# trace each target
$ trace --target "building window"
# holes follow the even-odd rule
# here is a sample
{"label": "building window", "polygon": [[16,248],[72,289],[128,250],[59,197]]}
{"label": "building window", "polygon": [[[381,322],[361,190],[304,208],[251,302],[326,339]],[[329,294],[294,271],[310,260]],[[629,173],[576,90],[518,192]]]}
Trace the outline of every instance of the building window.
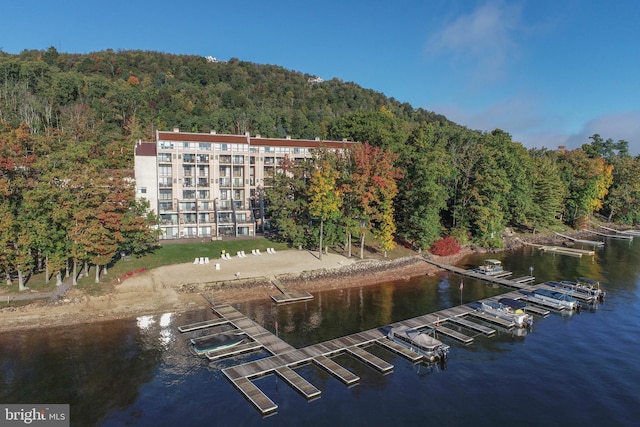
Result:
{"label": "building window", "polygon": [[146,194],[147,192],[147,191],[146,187],[141,187],[139,190],[140,194]]}
{"label": "building window", "polygon": [[159,192],[159,199],[162,200],[171,200],[173,199],[172,194],[172,190],[170,189],[160,189]]}
{"label": "building window", "polygon": [[172,202],[159,202],[159,212],[166,212],[171,211],[173,210],[173,206]]}
{"label": "building window", "polygon": [[223,213],[219,213],[218,216],[218,222],[221,223],[232,223],[232,214],[227,212]]}

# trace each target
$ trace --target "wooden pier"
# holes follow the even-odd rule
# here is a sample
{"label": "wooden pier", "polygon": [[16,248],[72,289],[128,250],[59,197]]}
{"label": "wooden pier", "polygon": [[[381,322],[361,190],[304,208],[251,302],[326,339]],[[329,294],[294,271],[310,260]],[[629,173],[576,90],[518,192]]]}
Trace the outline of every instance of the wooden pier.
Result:
{"label": "wooden pier", "polygon": [[297,391],[310,401],[321,396],[321,391],[307,381],[292,369],[286,366],[282,366],[275,369],[275,373],[284,380]]}
{"label": "wooden pier", "polygon": [[[360,378],[336,362],[331,358],[341,354],[346,354],[364,363],[385,376],[393,371],[393,365],[368,351],[370,346],[378,346],[401,356],[413,363],[420,363],[423,359],[422,355],[391,340],[387,336],[389,329],[397,327],[434,330],[436,335],[441,335],[467,345],[474,341],[474,335],[480,334],[490,337],[496,334],[496,330],[489,326],[493,324],[507,330],[515,329],[513,323],[480,313],[470,304],[453,307],[398,322],[382,327],[360,332],[298,349],[294,348],[229,305],[210,302],[217,319],[187,325],[177,328],[182,332],[188,332],[228,323],[247,335],[251,342],[224,350],[207,352],[206,356],[211,360],[236,354],[240,352],[261,349],[271,354],[263,358],[223,369],[223,374],[263,416],[274,415],[279,407],[255,385],[251,380],[267,375],[277,375],[308,400],[318,399],[322,393],[296,372],[294,368],[312,363],[328,372],[348,387],[358,385]],[[496,300],[503,297],[532,302],[553,309],[557,308],[527,298],[524,291],[529,291],[535,288],[526,284],[534,280],[530,275],[514,280],[484,274],[436,262],[425,258],[425,261],[452,272],[476,279],[509,287],[515,290],[488,299]],[[546,309],[527,306],[526,310],[537,315],[545,316],[550,313]]]}
{"label": "wooden pier", "polygon": [[[475,309],[465,305],[439,311],[392,324],[386,327],[365,331],[320,343],[301,349],[295,349],[252,321],[232,307],[224,304],[212,305],[213,312],[233,325],[248,335],[253,341],[249,344],[244,344],[224,350],[207,352],[207,358],[212,360],[246,351],[250,348],[265,350],[273,355],[261,359],[221,370],[227,378],[253,405],[264,416],[271,415],[277,411],[278,406],[255,386],[251,380],[267,375],[274,374],[282,378],[304,397],[310,400],[318,398],[321,394],[319,390],[294,371],[295,367],[312,363],[323,369],[350,388],[359,383],[360,378],[334,361],[332,357],[342,354],[347,354],[385,375],[393,371],[393,365],[366,350],[368,346],[376,345],[400,355],[413,363],[417,363],[423,360],[423,356],[387,338],[386,330],[393,327],[403,326],[417,329],[430,328],[442,335],[464,344],[470,344],[474,338],[445,326],[448,324],[464,328],[472,333],[480,333],[486,336],[493,336],[497,331],[473,321],[465,320],[465,316],[475,313]],[[180,327],[179,330],[190,331],[196,324]]]}
{"label": "wooden pier", "polygon": [[623,235],[634,236],[640,236],[640,230],[618,230],[600,225],[599,227],[606,230],[611,231],[617,234]]}
{"label": "wooden pier", "polygon": [[304,291],[289,291],[284,284],[282,284],[279,280],[275,278],[271,278],[270,280],[273,285],[281,292],[281,295],[275,294],[270,295],[273,301],[279,304],[296,302],[305,301],[313,299],[313,295],[308,292]]}
{"label": "wooden pier", "polygon": [[221,318],[199,322],[192,324],[181,326],[177,329],[182,333],[187,332],[198,330],[221,325],[230,323],[227,319]]}
{"label": "wooden pier", "polygon": [[577,257],[581,257],[584,255],[592,256],[595,255],[595,251],[591,250],[587,250],[571,248],[561,246],[539,245],[531,245],[545,252],[549,252],[551,253],[572,256]]}
{"label": "wooden pier", "polygon": [[587,231],[596,235],[596,236],[600,236],[605,237],[612,239],[631,240],[633,240],[633,234],[627,233],[620,233],[612,228],[609,228],[600,226],[600,228],[611,231],[614,231],[614,233],[602,233],[598,231],[594,230],[585,230]]}
{"label": "wooden pier", "polygon": [[557,235],[566,239],[580,244],[587,245],[595,247],[600,247],[604,246],[604,242],[602,241],[584,240],[573,238],[573,237],[558,233],[554,233]]}

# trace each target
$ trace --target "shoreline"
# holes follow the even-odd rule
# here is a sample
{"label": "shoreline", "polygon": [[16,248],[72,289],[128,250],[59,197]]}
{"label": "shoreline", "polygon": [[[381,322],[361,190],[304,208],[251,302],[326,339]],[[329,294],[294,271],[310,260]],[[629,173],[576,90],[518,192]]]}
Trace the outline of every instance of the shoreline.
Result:
{"label": "shoreline", "polygon": [[[279,292],[264,275],[250,278],[192,283],[175,282],[174,286],[166,283],[174,278],[166,273],[172,269],[178,276],[189,265],[179,264],[151,270],[115,286],[104,295],[91,297],[76,289],[70,289],[64,299],[55,303],[39,301],[23,306],[0,309],[0,333],[14,331],[44,329],[136,318],[140,316],[173,312],[177,313],[209,308],[209,304],[202,294],[215,295],[215,300],[229,304],[264,299],[272,300],[270,295]],[[273,275],[290,290],[314,292],[371,285],[387,281],[407,280],[413,277],[425,274],[436,274],[440,269],[423,261],[420,254],[391,260],[364,260],[333,268],[321,268]],[[465,249],[458,254],[447,258],[449,262],[455,262],[474,251]],[[293,249],[291,257],[300,258]],[[341,256],[334,255],[339,262],[344,262]],[[165,276],[163,281],[158,280],[158,276]]]}
{"label": "shoreline", "polygon": [[[195,266],[190,263],[165,266],[146,271],[125,280],[107,290],[104,295],[90,296],[79,290],[71,288],[63,300],[53,303],[39,301],[24,306],[0,308],[0,333],[9,331],[43,329],[126,319],[134,319],[139,316],[173,312],[177,313],[209,308],[209,304],[202,294],[213,295],[215,300],[229,304],[264,299],[272,300],[270,295],[279,292],[270,280],[276,279],[292,291],[314,292],[371,285],[389,281],[407,280],[416,276],[437,274],[441,269],[422,260],[427,256],[448,264],[455,264],[472,253],[493,252],[465,245],[458,254],[446,257],[440,257],[429,254],[417,254],[391,260],[365,259],[361,260],[334,254],[323,254],[322,261],[310,251],[288,250],[274,255],[220,262],[220,268],[214,271],[216,259],[208,266]],[[532,236],[526,239],[516,238],[507,242],[507,246],[499,251],[516,249],[527,243],[549,242],[554,236]]]}

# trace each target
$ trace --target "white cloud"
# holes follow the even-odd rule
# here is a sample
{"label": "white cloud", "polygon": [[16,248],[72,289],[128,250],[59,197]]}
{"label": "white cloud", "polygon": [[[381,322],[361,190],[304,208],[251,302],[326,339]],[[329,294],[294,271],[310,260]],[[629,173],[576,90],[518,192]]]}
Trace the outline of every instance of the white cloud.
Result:
{"label": "white cloud", "polygon": [[429,38],[427,46],[427,53],[438,55],[452,55],[454,59],[470,66],[469,70],[475,75],[475,79],[482,81],[490,80],[494,81],[499,79],[504,73],[509,60],[518,54],[519,47],[516,40],[518,32],[523,29],[522,16],[522,9],[521,5],[499,1],[489,1],[468,14],[460,16],[456,19],[446,24]]}
{"label": "white cloud", "polygon": [[579,132],[568,136],[566,140],[566,146],[571,149],[580,147],[582,144],[591,142],[589,137],[597,133],[605,140],[610,138],[615,141],[622,140],[629,142],[629,152],[633,155],[640,155],[640,110],[634,110],[600,116],[590,120],[585,123]]}
{"label": "white cloud", "polygon": [[451,105],[441,105],[435,106],[434,110],[439,112],[455,122],[469,128],[484,131],[491,131],[498,128],[511,134],[514,140],[525,143],[525,145],[530,146],[521,136],[542,132],[542,128],[557,128],[561,126],[560,118],[541,114],[542,109],[538,97],[522,91],[508,98],[500,100],[480,110],[474,111]]}
{"label": "white cloud", "polygon": [[491,105],[479,111],[473,111],[450,105],[442,105],[436,106],[435,110],[457,123],[472,129],[489,132],[494,129],[499,128],[512,135],[513,141],[522,142],[527,148],[546,148],[554,150],[561,146],[565,146],[569,149],[575,149],[590,141],[589,137],[597,133],[604,139],[623,140],[629,142],[629,151],[632,156],[640,155],[640,110],[629,111],[605,115],[594,118],[584,123],[578,132],[573,133],[568,130],[568,122],[562,117],[542,112],[541,106],[531,97],[519,95]]}

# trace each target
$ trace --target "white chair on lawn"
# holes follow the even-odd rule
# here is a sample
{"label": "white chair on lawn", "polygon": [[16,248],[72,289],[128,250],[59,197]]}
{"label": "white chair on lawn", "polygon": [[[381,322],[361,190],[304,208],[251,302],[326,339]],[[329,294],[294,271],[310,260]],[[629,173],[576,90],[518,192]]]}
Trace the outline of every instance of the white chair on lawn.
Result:
{"label": "white chair on lawn", "polygon": [[211,263],[210,262],[209,258],[207,257],[204,258],[204,263],[207,264]]}
{"label": "white chair on lawn", "polygon": [[194,265],[199,264],[199,258],[196,257],[193,263]]}

